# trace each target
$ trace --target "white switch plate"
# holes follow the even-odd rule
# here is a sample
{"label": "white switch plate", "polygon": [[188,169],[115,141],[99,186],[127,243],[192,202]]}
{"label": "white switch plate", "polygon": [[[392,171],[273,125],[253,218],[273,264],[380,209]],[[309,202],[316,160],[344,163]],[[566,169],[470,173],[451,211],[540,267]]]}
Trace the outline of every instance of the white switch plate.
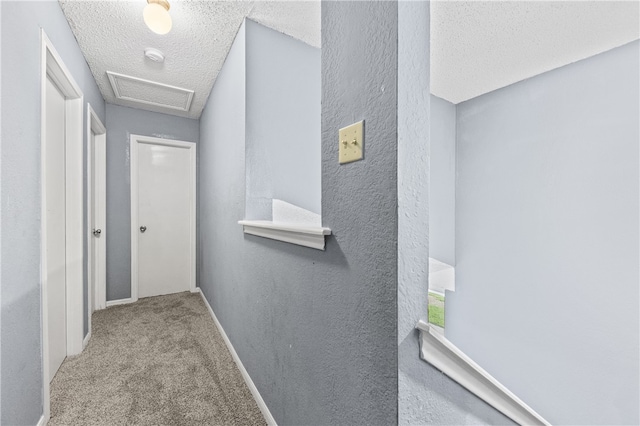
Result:
{"label": "white switch plate", "polygon": [[363,134],[364,121],[360,121],[349,126],[339,129],[339,163],[341,164],[348,163],[363,159],[364,141],[364,132]]}

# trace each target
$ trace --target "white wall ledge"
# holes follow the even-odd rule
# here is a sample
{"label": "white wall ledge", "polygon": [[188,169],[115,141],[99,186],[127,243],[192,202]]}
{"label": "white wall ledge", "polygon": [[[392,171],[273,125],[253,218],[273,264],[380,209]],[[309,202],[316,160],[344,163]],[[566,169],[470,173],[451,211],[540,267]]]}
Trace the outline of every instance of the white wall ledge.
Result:
{"label": "white wall ledge", "polygon": [[515,422],[521,425],[551,425],[547,421],[505,387],[466,355],[458,348],[424,321],[419,321],[416,327],[420,332],[420,346],[421,358],[434,366],[455,381]]}
{"label": "white wall ledge", "polygon": [[277,222],[258,220],[241,220],[237,222],[243,226],[244,233],[294,244],[321,250],[325,250],[325,236],[331,234],[331,229],[323,227],[316,227]]}

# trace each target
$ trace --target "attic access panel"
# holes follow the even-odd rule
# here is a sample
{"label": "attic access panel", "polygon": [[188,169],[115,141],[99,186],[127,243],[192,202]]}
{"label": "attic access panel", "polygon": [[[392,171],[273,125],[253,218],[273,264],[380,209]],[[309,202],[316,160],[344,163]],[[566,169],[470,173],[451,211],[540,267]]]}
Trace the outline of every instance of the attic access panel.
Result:
{"label": "attic access panel", "polygon": [[115,95],[117,99],[181,111],[189,111],[193,99],[194,91],[187,89],[130,76],[109,71],[106,72]]}

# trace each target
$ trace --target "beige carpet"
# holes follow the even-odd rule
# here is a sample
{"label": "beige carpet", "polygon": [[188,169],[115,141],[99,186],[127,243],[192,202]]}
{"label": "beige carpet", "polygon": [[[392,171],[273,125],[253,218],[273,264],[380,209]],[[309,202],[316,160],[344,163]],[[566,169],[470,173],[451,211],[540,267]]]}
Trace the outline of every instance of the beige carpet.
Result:
{"label": "beige carpet", "polygon": [[182,293],[143,299],[134,304],[117,306],[93,313],[92,338],[82,354],[65,360],[51,384],[51,425],[262,425],[266,424],[241,375],[199,294]]}

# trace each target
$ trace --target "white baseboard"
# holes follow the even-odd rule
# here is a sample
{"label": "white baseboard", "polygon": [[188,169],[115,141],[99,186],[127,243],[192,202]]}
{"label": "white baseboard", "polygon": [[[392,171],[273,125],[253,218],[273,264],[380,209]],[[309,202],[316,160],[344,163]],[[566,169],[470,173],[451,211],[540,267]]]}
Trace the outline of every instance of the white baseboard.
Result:
{"label": "white baseboard", "polygon": [[200,288],[197,288],[196,292],[199,292],[217,327],[225,342],[225,343],[231,354],[233,359],[241,373],[250,391],[254,398],[268,425],[273,426],[278,426],[259,392],[237,354],[233,346],[211,307]]}
{"label": "white baseboard", "polygon": [[89,330],[89,331],[83,340],[83,342],[82,349],[84,350],[88,344],[91,337],[91,330]]}
{"label": "white baseboard", "polygon": [[127,298],[125,299],[121,299],[109,301],[106,302],[106,306],[107,308],[113,306],[132,303],[135,301],[131,298]]}
{"label": "white baseboard", "polygon": [[37,426],[46,426],[47,422],[45,419],[44,414],[39,420],[37,424]]}

